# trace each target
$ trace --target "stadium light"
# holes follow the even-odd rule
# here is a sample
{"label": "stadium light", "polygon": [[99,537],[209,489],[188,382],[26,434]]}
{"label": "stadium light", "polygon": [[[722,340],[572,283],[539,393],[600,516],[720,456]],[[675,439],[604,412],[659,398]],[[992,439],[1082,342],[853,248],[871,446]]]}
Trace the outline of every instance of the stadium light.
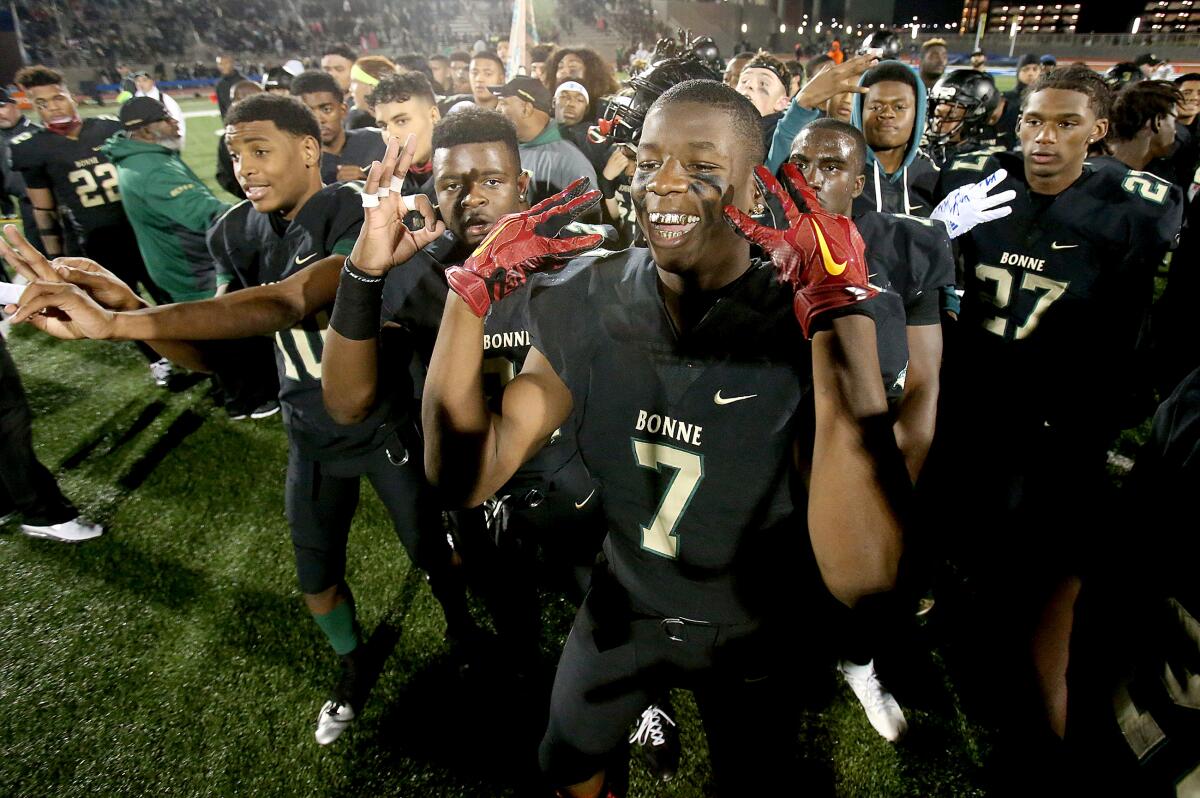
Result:
{"label": "stadium light", "polygon": [[786,25],[782,23],[780,25],[779,32],[782,34],[786,32]]}
{"label": "stadium light", "polygon": [[745,34],[748,30],[748,26],[746,23],[742,23],[741,26],[741,32]]}
{"label": "stadium light", "polygon": [[1141,19],[1140,16],[1134,19],[1131,30],[1131,34],[1137,34],[1140,28]]}

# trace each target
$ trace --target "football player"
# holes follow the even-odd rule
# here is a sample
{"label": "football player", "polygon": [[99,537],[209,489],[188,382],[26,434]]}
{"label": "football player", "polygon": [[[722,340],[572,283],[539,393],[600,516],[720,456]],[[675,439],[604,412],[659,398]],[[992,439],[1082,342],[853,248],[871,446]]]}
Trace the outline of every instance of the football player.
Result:
{"label": "football player", "polygon": [[[941,172],[940,196],[1003,168],[1007,174],[999,186],[1016,192],[1009,219],[980,226],[959,237],[966,281],[961,318],[961,346],[944,371],[943,454],[936,469],[945,495],[957,502],[947,539],[971,580],[977,601],[970,628],[981,655],[973,662],[1002,715],[1001,749],[1028,746],[1027,756],[1043,753],[1066,728],[1066,675],[1073,603],[1096,530],[1106,509],[1106,448],[1126,419],[1135,345],[1150,299],[1154,272],[1179,232],[1182,202],[1178,189],[1146,173],[1093,168],[1085,163],[1089,146],[1107,135],[1111,96],[1101,77],[1085,67],[1069,67],[1044,74],[1026,94],[1018,129],[1021,154],[983,153],[958,157]],[[1057,763],[1047,760],[1047,768],[1003,768],[1002,777],[1021,782],[1033,772],[1053,774]]]}
{"label": "football player", "polygon": [[[422,368],[429,364],[447,293],[446,268],[460,265],[504,216],[526,210],[527,175],[522,172],[515,129],[499,112],[475,108],[454,113],[434,127],[432,165],[439,212],[453,243],[447,251],[416,250],[406,262],[391,269],[384,284],[364,284],[344,274],[325,350],[323,388],[330,414],[341,423],[355,423],[372,412],[378,385],[392,367],[379,356],[380,321],[403,328],[411,334]],[[484,588],[514,671],[528,673],[537,658],[541,625],[532,554],[537,545],[546,549],[558,576],[572,566],[589,565],[599,547],[598,524],[600,499],[578,455],[573,419],[563,424],[544,448],[521,467],[487,504],[492,545],[482,545],[477,529],[459,528],[459,551]],[[496,397],[521,368],[529,349],[529,325],[517,303],[506,303],[488,317],[484,330],[483,378],[488,395]],[[398,197],[393,197],[368,210],[368,225],[376,216],[387,216]],[[395,156],[381,165],[385,174],[393,173]],[[352,317],[364,319],[361,330],[346,321]]]}
{"label": "football player", "polygon": [[434,191],[432,180],[432,140],[434,127],[441,117],[433,90],[427,78],[420,72],[410,72],[405,74],[384,76],[368,97],[373,107],[377,126],[385,143],[390,137],[405,142],[410,134],[414,137],[415,152],[412,165],[404,178],[403,195],[422,193],[433,199]]}
{"label": "football player", "polygon": [[[455,646],[474,635],[463,588],[442,528],[440,511],[421,470],[419,438],[411,411],[412,388],[405,369],[396,369],[380,392],[374,410],[357,424],[341,426],[328,416],[321,398],[322,355],[330,308],[342,263],[353,246],[363,219],[361,190],[355,183],[323,187],[320,178],[320,130],[314,115],[296,99],[260,93],[230,107],[225,136],[248,200],[227,212],[209,232],[209,246],[215,260],[251,287],[211,300],[136,310],[144,305],[128,288],[90,270],[71,273],[83,287],[107,286],[107,293],[94,299],[71,282],[43,282],[26,289],[16,321],[31,317],[34,325],[58,337],[151,340],[164,355],[195,368],[205,369],[212,351],[202,342],[274,333],[283,417],[290,444],[285,500],[301,590],[314,619],[341,660],[341,677],[319,714],[316,740],[323,745],[334,741],[362,708],[366,652],[355,616],[354,598],[345,580],[347,535],[358,501],[361,478],[366,476],[382,500],[413,563],[428,572],[431,588],[445,611],[448,637]],[[54,280],[57,272],[43,261],[41,280]],[[53,305],[67,320],[38,313]],[[10,247],[0,245],[0,253],[16,256]]]}
{"label": "football player", "polygon": [[[1109,132],[1104,141],[1110,157],[1093,158],[1092,163],[1109,163],[1119,171],[1150,171],[1163,179],[1177,183],[1181,182],[1168,161],[1161,161],[1150,169],[1151,164],[1158,159],[1165,159],[1173,153],[1176,147],[1176,119],[1177,109],[1183,98],[1178,88],[1168,81],[1142,81],[1130,85],[1116,95],[1112,107]],[[1194,160],[1188,165],[1193,172],[1196,165]]]}
{"label": "football player", "polygon": [[[792,737],[772,674],[776,612],[787,614],[813,582],[796,576],[792,545],[803,540],[803,523],[792,500],[794,445],[814,438],[808,507],[810,540],[826,587],[848,605],[894,581],[898,521],[875,454],[895,447],[882,388],[872,322],[853,307],[876,293],[868,285],[861,241],[849,220],[824,213],[798,177],[791,190],[806,193],[806,215],[764,168],[758,111],[734,90],[714,81],[687,81],[665,92],[650,110],[640,138],[633,194],[650,248],[585,259],[585,266],[528,277],[596,244],[598,236],[554,237],[601,195],[574,187],[525,213],[504,218],[461,267],[447,272],[451,288],[423,399],[427,468],[442,490],[467,505],[489,496],[578,408],[580,450],[605,492],[607,570],[593,584],[560,659],[541,756],[543,771],[571,797],[609,795],[603,767],[651,698],[674,684],[697,691],[718,787],[729,794],[765,794],[780,783]],[[525,282],[533,346],[520,374],[506,386],[498,411],[487,407],[479,374],[484,315]],[[746,215],[759,191],[775,196],[785,215],[782,229],[760,225]],[[391,258],[387,239],[372,246],[370,267],[383,269]],[[771,254],[774,266],[754,262],[739,231]],[[816,426],[800,406],[812,374]],[[780,599],[780,580],[787,578],[790,598]],[[814,334],[811,349],[803,343],[802,331]]]}
{"label": "football player", "polygon": [[1002,111],[1001,104],[1003,100],[991,76],[985,72],[961,69],[946,73],[930,90],[924,141],[924,150],[939,168],[959,154],[984,150],[1003,151],[1009,148],[999,141],[996,129],[992,126]]}
{"label": "football player", "polygon": [[[946,228],[939,221],[864,210],[854,215],[855,224],[863,238],[872,287],[880,288],[882,295],[866,305],[875,321],[883,382],[893,414],[895,436],[913,484],[918,480],[934,436],[942,352],[939,291],[954,284],[954,263]],[[898,637],[896,627],[913,614],[902,611],[898,596],[886,593],[862,599],[839,625],[842,632],[840,670],[862,704],[873,727],[889,741],[896,741],[908,727],[898,702],[880,683],[871,651]],[[814,121],[804,128],[793,144],[789,162],[799,168],[825,211],[850,216],[854,199],[863,192],[867,142],[860,131],[850,125],[828,118]]]}
{"label": "football player", "polygon": [[321,179],[327,185],[344,181],[365,179],[366,167],[383,156],[385,145],[377,130],[370,128],[346,130],[344,124],[348,110],[341,90],[334,77],[324,71],[309,70],[296,75],[289,88],[291,95],[300,99],[316,116],[320,127],[322,151],[321,162]]}

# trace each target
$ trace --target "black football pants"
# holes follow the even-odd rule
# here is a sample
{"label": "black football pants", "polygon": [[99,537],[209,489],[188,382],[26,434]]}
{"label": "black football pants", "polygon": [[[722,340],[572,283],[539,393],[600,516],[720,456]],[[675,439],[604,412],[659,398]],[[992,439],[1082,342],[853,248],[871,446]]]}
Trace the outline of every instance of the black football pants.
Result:
{"label": "black football pants", "polygon": [[434,580],[450,566],[450,550],[442,525],[440,509],[423,473],[423,450],[415,434],[402,438],[393,431],[381,446],[367,454],[339,460],[318,461],[307,457],[293,444],[290,450],[285,498],[300,587],[305,594],[316,594],[345,581],[346,550],[350,525],[358,505],[361,478],[367,477],[391,517],[396,533],[414,565],[426,571]]}
{"label": "black football pants", "polygon": [[[172,302],[170,295],[153,282],[147,271],[138,246],[135,233],[126,220],[120,224],[89,231],[83,243],[83,250],[85,255],[111,271],[136,292],[140,290],[151,297],[156,304],[168,304]],[[144,342],[135,342],[138,349],[149,362],[156,362],[162,357]]]}
{"label": "black football pants", "polygon": [[32,445],[31,430],[31,412],[18,374],[3,339],[0,337],[0,516],[15,510],[20,511],[26,524],[49,525],[71,520],[79,514],[76,508],[63,496],[53,476],[37,459]]}
{"label": "black football pants", "polygon": [[614,760],[613,754],[624,747],[643,709],[674,686],[693,690],[703,720],[714,777],[721,796],[767,796],[788,782],[795,746],[796,709],[786,697],[783,674],[776,671],[772,635],[761,627],[689,624],[678,620],[634,616],[629,619],[624,641],[609,646],[607,629],[597,634],[598,627],[612,623],[594,586],[576,617],[555,675],[548,725],[539,750],[541,770],[558,787],[584,782]]}

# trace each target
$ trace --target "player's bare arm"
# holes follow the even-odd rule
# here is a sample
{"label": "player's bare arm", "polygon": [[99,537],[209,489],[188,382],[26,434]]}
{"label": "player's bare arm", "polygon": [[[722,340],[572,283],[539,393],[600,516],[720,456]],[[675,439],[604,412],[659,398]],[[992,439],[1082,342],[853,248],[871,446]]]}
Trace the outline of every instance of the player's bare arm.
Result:
{"label": "player's bare arm", "polygon": [[26,193],[32,205],[34,217],[40,236],[47,253],[52,257],[57,257],[63,253],[60,218],[57,203],[50,189],[26,187]]}
{"label": "player's bare arm", "polygon": [[[369,415],[375,404],[378,381],[378,336],[384,278],[393,267],[401,267],[418,252],[443,234],[446,228],[426,196],[402,197],[399,190],[412,163],[415,150],[415,139],[411,134],[403,145],[395,138],[390,139],[383,161],[371,165],[364,189],[364,222],[351,255],[340,274],[336,301],[324,347],[322,393],[327,411],[334,420],[344,424],[356,423]],[[409,211],[419,212],[423,220],[422,228],[413,232],[403,222]]]}
{"label": "player's bare arm", "polygon": [[25,291],[13,319],[14,323],[26,322],[55,337],[69,339],[145,340],[164,356],[193,370],[211,370],[202,348],[188,342],[238,338],[269,334],[290,327],[333,301],[344,256],[331,256],[278,283],[250,288],[209,300],[148,307],[133,291],[97,264],[85,267],[84,259],[68,259],[58,269],[43,258],[14,230],[5,230],[13,246],[5,246],[9,253],[18,252],[27,269],[37,262],[36,279]]}
{"label": "player's bare arm", "polygon": [[923,467],[931,445],[935,429],[939,388],[939,375],[942,356],[942,338],[940,325],[909,326],[906,329],[909,357],[904,394],[901,399],[894,425],[895,439],[903,456],[910,479],[915,483]]}
{"label": "player's bare arm", "polygon": [[894,583],[901,545],[900,509],[908,483],[896,447],[880,374],[874,320],[858,314],[845,315],[845,310],[879,293],[869,285],[862,238],[848,217],[825,211],[797,165],[787,162],[782,168],[786,188],[763,166],[755,170],[761,193],[779,209],[775,226],[760,224],[733,206],[726,206],[726,216],[740,233],[768,253],[780,279],[794,287],[794,312],[805,334],[812,337],[816,432],[811,467],[808,520],[814,551],[827,588],[849,607],[865,595],[889,589]]}
{"label": "player's bare arm", "polygon": [[439,486],[449,501],[466,506],[474,506],[493,494],[567,420],[573,406],[570,393],[544,356],[532,349],[520,374],[504,388],[499,414],[489,410],[485,400],[482,377],[484,318],[489,307],[523,285],[531,272],[556,268],[562,261],[599,243],[600,235],[555,238],[566,225],[600,201],[599,191],[585,192],[587,180],[581,180],[528,211],[503,217],[464,265],[448,271],[447,278],[453,293],[449,296],[432,357],[422,404],[422,418],[426,435],[425,468],[430,481]]}

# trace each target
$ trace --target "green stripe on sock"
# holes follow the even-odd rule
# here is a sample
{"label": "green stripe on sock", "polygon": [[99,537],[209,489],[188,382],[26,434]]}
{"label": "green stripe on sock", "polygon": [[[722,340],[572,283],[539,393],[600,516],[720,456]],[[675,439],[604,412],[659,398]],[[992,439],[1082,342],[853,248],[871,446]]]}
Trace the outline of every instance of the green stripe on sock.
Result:
{"label": "green stripe on sock", "polygon": [[313,618],[324,633],[335,651],[340,657],[350,653],[358,646],[359,642],[354,623],[354,611],[350,602],[343,602],[335,607],[331,612],[321,615],[313,613]]}

